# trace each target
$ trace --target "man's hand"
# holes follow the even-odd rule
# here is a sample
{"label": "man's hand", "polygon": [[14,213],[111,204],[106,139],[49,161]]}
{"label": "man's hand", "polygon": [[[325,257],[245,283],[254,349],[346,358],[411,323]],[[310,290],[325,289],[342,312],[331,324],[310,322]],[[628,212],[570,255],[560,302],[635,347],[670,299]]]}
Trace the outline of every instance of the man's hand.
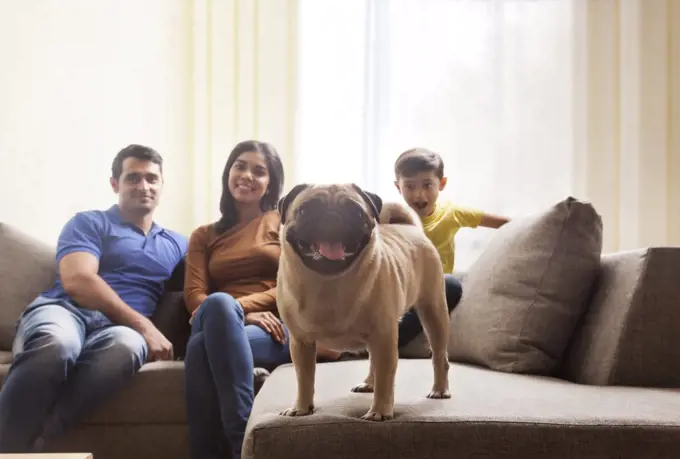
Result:
{"label": "man's hand", "polygon": [[150,322],[140,330],[140,333],[147,343],[148,351],[147,360],[150,362],[162,360],[173,360],[173,346],[161,332]]}
{"label": "man's hand", "polygon": [[286,337],[283,324],[274,314],[268,311],[262,312],[253,312],[245,314],[245,323],[249,325],[257,325],[271,335],[273,339],[281,344],[285,344],[286,340]]}

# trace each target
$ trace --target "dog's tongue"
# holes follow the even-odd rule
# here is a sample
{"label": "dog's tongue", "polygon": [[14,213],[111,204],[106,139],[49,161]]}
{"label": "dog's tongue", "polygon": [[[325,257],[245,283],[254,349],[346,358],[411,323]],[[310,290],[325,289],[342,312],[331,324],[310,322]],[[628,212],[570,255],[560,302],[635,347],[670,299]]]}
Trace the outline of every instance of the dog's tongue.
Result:
{"label": "dog's tongue", "polygon": [[329,260],[339,260],[344,258],[345,251],[342,243],[338,243],[320,242],[318,245],[319,253]]}

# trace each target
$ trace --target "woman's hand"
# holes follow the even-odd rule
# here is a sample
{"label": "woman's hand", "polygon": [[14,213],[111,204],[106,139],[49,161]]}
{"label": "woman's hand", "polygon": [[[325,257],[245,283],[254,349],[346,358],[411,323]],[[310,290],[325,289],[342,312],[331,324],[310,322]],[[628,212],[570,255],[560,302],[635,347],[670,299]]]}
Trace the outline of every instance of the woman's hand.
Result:
{"label": "woman's hand", "polygon": [[257,325],[271,335],[273,339],[282,344],[286,343],[286,337],[283,324],[279,319],[279,318],[269,311],[265,311],[263,312],[253,312],[245,314],[245,323],[248,325]]}

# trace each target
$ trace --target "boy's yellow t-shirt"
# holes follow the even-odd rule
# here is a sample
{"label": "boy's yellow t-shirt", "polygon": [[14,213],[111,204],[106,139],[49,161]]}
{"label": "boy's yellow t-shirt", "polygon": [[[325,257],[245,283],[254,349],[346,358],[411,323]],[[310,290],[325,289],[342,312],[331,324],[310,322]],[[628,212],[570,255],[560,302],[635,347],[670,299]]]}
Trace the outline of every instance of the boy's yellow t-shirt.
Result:
{"label": "boy's yellow t-shirt", "polygon": [[436,202],[435,208],[432,214],[426,217],[421,217],[424,232],[437,248],[445,273],[452,273],[455,259],[455,245],[454,238],[459,229],[465,227],[474,228],[478,227],[481,221],[484,212],[474,209],[455,206],[450,201]]}

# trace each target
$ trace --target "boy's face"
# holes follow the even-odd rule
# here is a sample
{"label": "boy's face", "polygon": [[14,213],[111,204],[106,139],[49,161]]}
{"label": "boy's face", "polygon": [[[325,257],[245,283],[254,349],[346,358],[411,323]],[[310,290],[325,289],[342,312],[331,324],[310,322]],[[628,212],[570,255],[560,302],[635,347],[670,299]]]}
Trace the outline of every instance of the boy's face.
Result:
{"label": "boy's face", "polygon": [[434,171],[421,172],[409,177],[401,177],[394,183],[408,205],[417,212],[420,217],[424,217],[430,215],[434,210],[436,202],[438,198],[439,192],[443,190],[446,184],[446,177],[439,179]]}

